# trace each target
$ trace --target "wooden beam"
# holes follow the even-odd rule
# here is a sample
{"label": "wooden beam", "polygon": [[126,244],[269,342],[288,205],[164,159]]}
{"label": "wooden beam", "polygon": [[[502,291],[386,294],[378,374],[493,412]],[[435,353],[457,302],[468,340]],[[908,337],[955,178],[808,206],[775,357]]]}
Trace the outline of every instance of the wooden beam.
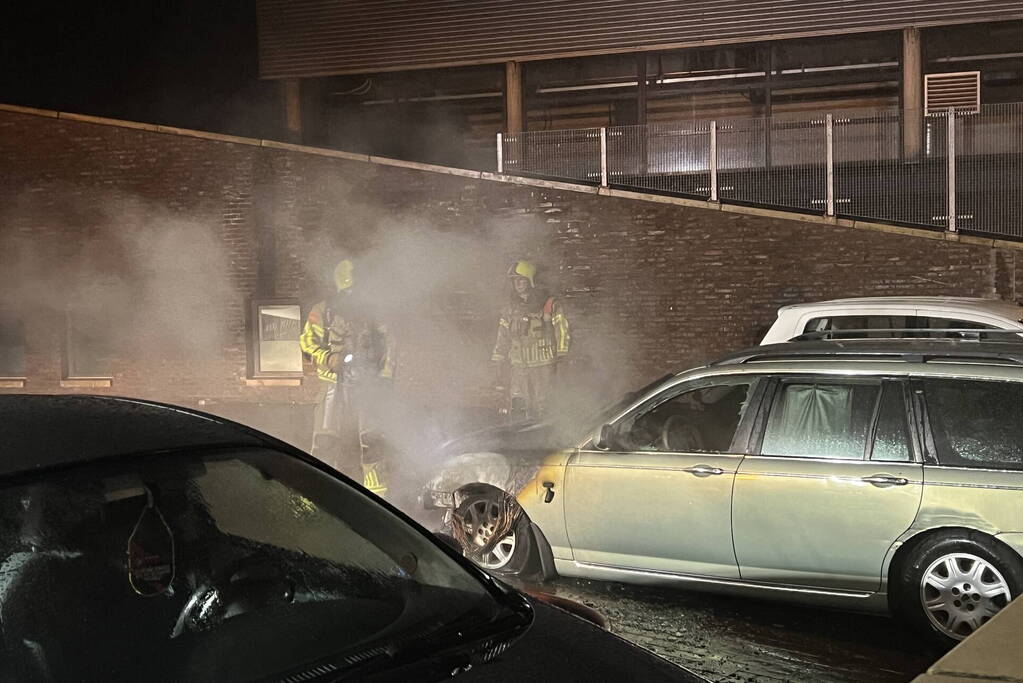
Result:
{"label": "wooden beam", "polygon": [[517,133],[523,131],[523,115],[522,70],[521,64],[513,61],[505,62],[506,70],[505,97],[505,133]]}
{"label": "wooden beam", "polygon": [[284,119],[285,135],[288,141],[297,143],[302,141],[302,118],[300,90],[300,81],[296,79],[288,79],[281,82],[281,91],[284,110]]}
{"label": "wooden beam", "polygon": [[922,92],[923,82],[920,31],[915,27],[908,27],[903,30],[902,72],[903,142],[903,154],[906,159],[919,159],[922,147],[923,115],[923,96]]}

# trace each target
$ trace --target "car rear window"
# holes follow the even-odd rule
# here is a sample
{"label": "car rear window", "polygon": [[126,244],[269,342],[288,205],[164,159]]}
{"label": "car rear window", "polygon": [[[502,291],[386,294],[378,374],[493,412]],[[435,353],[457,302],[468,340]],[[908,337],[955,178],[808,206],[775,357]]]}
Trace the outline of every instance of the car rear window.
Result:
{"label": "car rear window", "polygon": [[942,465],[985,468],[1023,469],[1023,383],[1012,382],[934,379],[922,381],[937,460]]}
{"label": "car rear window", "polygon": [[[959,319],[929,316],[903,315],[838,315],[814,318],[807,322],[802,331],[803,334],[816,332],[839,331],[856,331],[871,330],[867,332],[857,332],[841,335],[845,338],[895,338],[908,336],[919,337],[918,332],[891,332],[895,330],[976,330],[998,329],[991,325]],[[928,336],[936,337],[959,336],[936,332]]]}

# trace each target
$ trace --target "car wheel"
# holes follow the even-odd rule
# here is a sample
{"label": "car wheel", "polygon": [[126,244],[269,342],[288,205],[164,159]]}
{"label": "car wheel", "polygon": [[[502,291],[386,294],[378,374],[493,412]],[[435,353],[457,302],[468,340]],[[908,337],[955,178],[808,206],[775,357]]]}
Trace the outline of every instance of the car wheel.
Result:
{"label": "car wheel", "polygon": [[535,569],[536,559],[535,545],[528,518],[514,499],[499,491],[469,495],[456,509],[454,517],[453,535],[459,543],[463,554],[481,567],[492,573],[507,576],[519,576],[527,574]]}
{"label": "car wheel", "polygon": [[1023,590],[1023,563],[1009,551],[979,533],[960,536],[939,536],[923,541],[903,566],[897,581],[897,592],[893,607],[898,615],[933,635],[944,644],[953,645],[970,635],[991,618]]}

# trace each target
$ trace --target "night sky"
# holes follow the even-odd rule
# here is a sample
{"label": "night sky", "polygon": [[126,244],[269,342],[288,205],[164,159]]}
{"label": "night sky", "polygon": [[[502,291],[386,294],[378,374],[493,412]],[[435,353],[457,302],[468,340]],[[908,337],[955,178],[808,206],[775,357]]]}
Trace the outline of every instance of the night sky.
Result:
{"label": "night sky", "polygon": [[181,0],[177,2],[141,2],[106,8],[103,3],[23,3],[4,23],[0,59],[0,102],[5,103],[258,137],[273,137],[278,125],[277,84],[258,80],[255,0]]}

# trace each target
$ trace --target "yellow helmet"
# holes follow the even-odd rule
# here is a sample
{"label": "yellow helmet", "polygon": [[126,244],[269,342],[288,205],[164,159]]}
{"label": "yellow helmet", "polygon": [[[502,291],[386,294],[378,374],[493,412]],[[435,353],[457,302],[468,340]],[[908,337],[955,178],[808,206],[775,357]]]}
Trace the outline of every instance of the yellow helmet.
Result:
{"label": "yellow helmet", "polygon": [[525,277],[529,282],[531,287],[535,287],[535,283],[534,279],[536,272],[536,267],[532,263],[525,261],[518,261],[508,270],[508,278],[517,277]]}
{"label": "yellow helmet", "polygon": [[352,287],[354,283],[354,278],[353,274],[354,268],[352,261],[345,259],[338,263],[334,270],[334,279],[338,292],[346,290]]}

